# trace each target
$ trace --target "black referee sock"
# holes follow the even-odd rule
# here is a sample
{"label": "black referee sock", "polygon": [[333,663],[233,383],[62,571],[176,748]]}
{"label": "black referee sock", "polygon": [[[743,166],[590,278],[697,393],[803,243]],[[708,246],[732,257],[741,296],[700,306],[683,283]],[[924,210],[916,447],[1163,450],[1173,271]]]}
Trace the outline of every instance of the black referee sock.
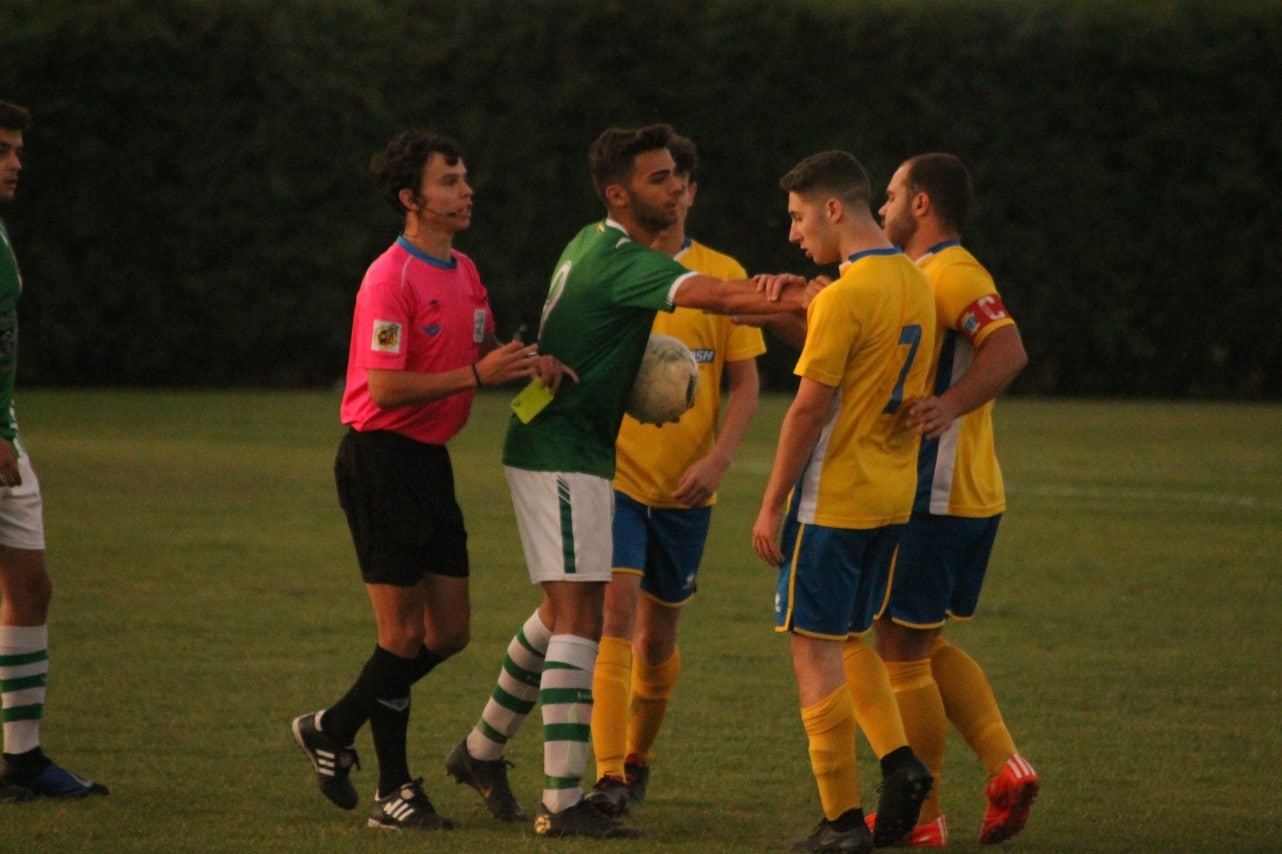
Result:
{"label": "black referee sock", "polygon": [[406,740],[410,710],[410,688],[415,670],[415,659],[402,658],[378,647],[370,661],[374,680],[373,701],[368,708],[370,727],[379,766],[379,796],[387,796],[411,779],[408,768]]}
{"label": "black referee sock", "polygon": [[424,645],[420,649],[419,653],[413,661],[413,672],[411,682],[415,684],[434,669],[438,665],[446,658],[433,652]]}
{"label": "black referee sock", "polygon": [[368,719],[370,705],[373,701],[377,675],[376,657],[381,648],[376,647],[375,651],[367,661],[357,679],[342,698],[324,712],[321,722],[321,727],[324,734],[343,746],[352,744],[356,734]]}
{"label": "black referee sock", "polygon": [[[322,717],[322,730],[326,736],[343,745],[352,744],[356,734],[369,718],[369,710],[374,698],[378,667],[374,661],[381,648],[376,647],[375,654],[368,659],[356,681],[344,696],[326,711]],[[414,660],[411,684],[416,683],[446,659],[423,646]]]}

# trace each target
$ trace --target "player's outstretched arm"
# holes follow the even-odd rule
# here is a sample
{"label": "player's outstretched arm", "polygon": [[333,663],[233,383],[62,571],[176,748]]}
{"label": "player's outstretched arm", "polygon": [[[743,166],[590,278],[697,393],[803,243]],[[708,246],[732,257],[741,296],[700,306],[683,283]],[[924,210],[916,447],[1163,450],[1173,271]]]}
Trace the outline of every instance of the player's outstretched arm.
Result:
{"label": "player's outstretched arm", "polygon": [[710,313],[731,315],[768,314],[779,312],[801,312],[805,309],[804,295],[805,281],[802,277],[785,274],[773,278],[778,279],[777,286],[771,289],[763,289],[756,278],[727,281],[697,273],[682,280],[673,298],[675,305],[703,310]]}

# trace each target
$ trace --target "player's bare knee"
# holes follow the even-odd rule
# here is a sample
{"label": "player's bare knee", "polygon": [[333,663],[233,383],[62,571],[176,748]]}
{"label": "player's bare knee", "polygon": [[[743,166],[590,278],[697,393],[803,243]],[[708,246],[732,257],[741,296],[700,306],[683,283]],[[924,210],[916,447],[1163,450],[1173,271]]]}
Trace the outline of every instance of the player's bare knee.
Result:
{"label": "player's bare knee", "polygon": [[38,571],[15,571],[11,569],[3,573],[3,583],[0,587],[0,596],[7,600],[10,607],[27,618],[42,617],[49,607],[52,598],[53,584],[51,576],[42,569]]}
{"label": "player's bare knee", "polygon": [[470,642],[470,627],[465,625],[434,636],[426,641],[427,647],[433,652],[443,658],[448,658],[464,650]]}

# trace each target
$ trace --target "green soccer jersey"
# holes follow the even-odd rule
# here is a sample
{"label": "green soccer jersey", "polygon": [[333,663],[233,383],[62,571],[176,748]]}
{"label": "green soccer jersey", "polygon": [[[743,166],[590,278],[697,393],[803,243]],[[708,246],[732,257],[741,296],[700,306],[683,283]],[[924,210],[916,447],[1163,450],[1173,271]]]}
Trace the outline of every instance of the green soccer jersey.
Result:
{"label": "green soccer jersey", "polygon": [[17,304],[22,285],[20,273],[9,235],[2,219],[0,219],[0,299],[0,437],[11,440],[16,437],[17,429],[12,403],[17,364],[18,327],[17,322]]}
{"label": "green soccer jersey", "polygon": [[629,392],[645,350],[656,311],[671,311],[676,285],[695,274],[674,259],[631,240],[618,224],[608,220],[584,228],[567,246],[557,263],[543,311],[539,335],[539,352],[555,356],[578,374],[579,383],[566,379],[555,399],[526,425],[513,415],[507,430],[503,464],[528,470],[585,473],[609,479],[614,476],[616,439]]}

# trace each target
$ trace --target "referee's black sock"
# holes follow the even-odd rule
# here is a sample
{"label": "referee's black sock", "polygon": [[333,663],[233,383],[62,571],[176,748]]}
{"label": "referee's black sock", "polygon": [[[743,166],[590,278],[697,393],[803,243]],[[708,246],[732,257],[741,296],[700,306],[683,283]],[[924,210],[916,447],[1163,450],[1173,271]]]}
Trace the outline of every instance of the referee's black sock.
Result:
{"label": "referee's black sock", "polygon": [[367,661],[358,677],[346,694],[324,712],[321,721],[321,729],[325,735],[339,744],[344,746],[352,744],[356,734],[368,719],[370,705],[373,701],[377,675],[376,657],[380,648],[376,647],[375,652]]}
{"label": "referee's black sock", "polygon": [[424,644],[413,662],[412,684],[417,682],[429,673],[446,658],[433,652]]}
{"label": "referee's black sock", "polygon": [[403,658],[378,647],[371,659],[375,676],[374,699],[368,709],[371,732],[379,765],[379,796],[387,796],[411,779],[408,767],[406,742],[410,707],[410,690],[415,659]]}

